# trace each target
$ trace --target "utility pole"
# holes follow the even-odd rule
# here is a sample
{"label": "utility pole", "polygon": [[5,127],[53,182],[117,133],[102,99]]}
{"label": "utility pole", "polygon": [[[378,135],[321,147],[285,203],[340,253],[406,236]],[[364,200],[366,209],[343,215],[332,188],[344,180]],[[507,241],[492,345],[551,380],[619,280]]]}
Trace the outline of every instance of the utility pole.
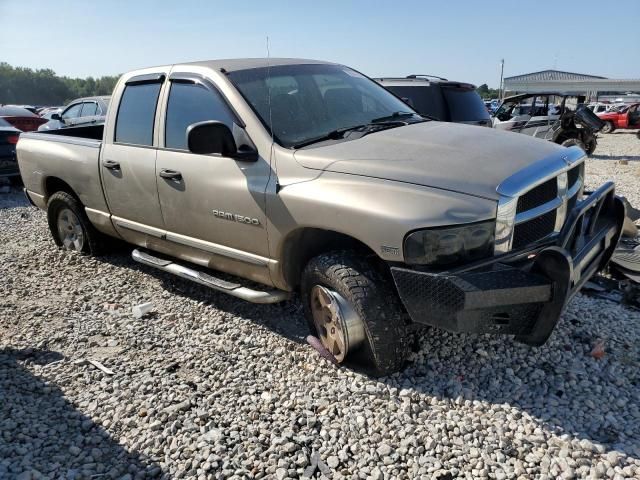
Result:
{"label": "utility pole", "polygon": [[503,74],[504,72],[504,59],[501,59],[501,71],[500,76],[499,95],[499,100],[502,101],[504,96]]}

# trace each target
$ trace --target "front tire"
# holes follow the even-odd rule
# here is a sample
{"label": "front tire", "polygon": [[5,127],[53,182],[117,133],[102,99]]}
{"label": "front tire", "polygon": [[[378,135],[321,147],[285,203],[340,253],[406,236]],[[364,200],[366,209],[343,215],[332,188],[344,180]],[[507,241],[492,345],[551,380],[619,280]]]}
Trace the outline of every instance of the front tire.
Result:
{"label": "front tire", "polygon": [[339,363],[349,363],[357,359],[373,376],[386,376],[401,369],[409,351],[407,328],[407,318],[391,282],[375,270],[363,256],[353,252],[332,252],[315,257],[307,265],[302,275],[301,290],[304,312],[311,331],[318,336],[323,344],[334,356]]}
{"label": "front tire", "polygon": [[106,241],[106,237],[96,230],[90,222],[80,201],[68,193],[60,191],[53,194],[48,201],[47,208],[48,225],[56,246],[66,250],[75,251],[85,254],[97,255],[103,252]]}

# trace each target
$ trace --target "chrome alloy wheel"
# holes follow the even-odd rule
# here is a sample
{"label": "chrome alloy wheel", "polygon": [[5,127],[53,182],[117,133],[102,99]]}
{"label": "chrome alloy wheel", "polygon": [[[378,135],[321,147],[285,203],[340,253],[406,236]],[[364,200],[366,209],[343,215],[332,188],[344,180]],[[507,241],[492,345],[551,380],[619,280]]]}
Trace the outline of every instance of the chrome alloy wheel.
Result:
{"label": "chrome alloy wheel", "polygon": [[344,298],[337,293],[319,285],[315,285],[311,291],[310,298],[311,308],[314,324],[322,344],[335,358],[339,363],[343,362],[348,352],[361,344],[365,339],[364,323],[355,311]]}
{"label": "chrome alloy wheel", "polygon": [[84,245],[85,237],[80,221],[76,214],[71,210],[67,208],[63,208],[58,214],[57,222],[57,226],[59,237],[62,242],[63,246],[66,250],[72,250],[81,251]]}

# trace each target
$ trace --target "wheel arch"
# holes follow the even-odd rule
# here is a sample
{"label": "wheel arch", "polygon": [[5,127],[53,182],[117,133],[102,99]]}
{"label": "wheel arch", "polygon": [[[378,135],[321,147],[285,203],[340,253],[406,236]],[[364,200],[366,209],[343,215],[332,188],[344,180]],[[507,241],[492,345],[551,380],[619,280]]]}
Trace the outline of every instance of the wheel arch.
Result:
{"label": "wheel arch", "polygon": [[60,178],[55,176],[49,176],[44,179],[43,184],[43,189],[45,200],[46,201],[55,193],[60,191],[68,193],[72,196],[82,204],[78,195],[69,184]]}
{"label": "wheel arch", "polygon": [[283,279],[290,289],[296,289],[300,284],[302,272],[310,259],[324,253],[339,250],[354,250],[365,256],[369,256],[380,265],[387,265],[367,244],[356,238],[340,232],[312,227],[301,227],[289,233],[282,242],[279,257],[281,261],[280,271]]}

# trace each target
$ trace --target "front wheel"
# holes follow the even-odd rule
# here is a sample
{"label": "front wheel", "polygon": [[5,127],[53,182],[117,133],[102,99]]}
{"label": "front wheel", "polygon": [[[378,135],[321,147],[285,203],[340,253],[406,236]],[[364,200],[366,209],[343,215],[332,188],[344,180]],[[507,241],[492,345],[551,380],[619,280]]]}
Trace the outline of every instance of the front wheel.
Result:
{"label": "front wheel", "polygon": [[361,362],[376,376],[384,376],[401,369],[408,353],[407,317],[389,280],[375,270],[364,257],[354,252],[334,252],[314,257],[304,269],[301,285],[301,294],[305,315],[310,328],[339,363]]}
{"label": "front wheel", "polygon": [[561,145],[566,147],[577,146],[581,148],[584,152],[587,152],[587,147],[582,140],[578,138],[573,137],[565,140],[561,143]]}

